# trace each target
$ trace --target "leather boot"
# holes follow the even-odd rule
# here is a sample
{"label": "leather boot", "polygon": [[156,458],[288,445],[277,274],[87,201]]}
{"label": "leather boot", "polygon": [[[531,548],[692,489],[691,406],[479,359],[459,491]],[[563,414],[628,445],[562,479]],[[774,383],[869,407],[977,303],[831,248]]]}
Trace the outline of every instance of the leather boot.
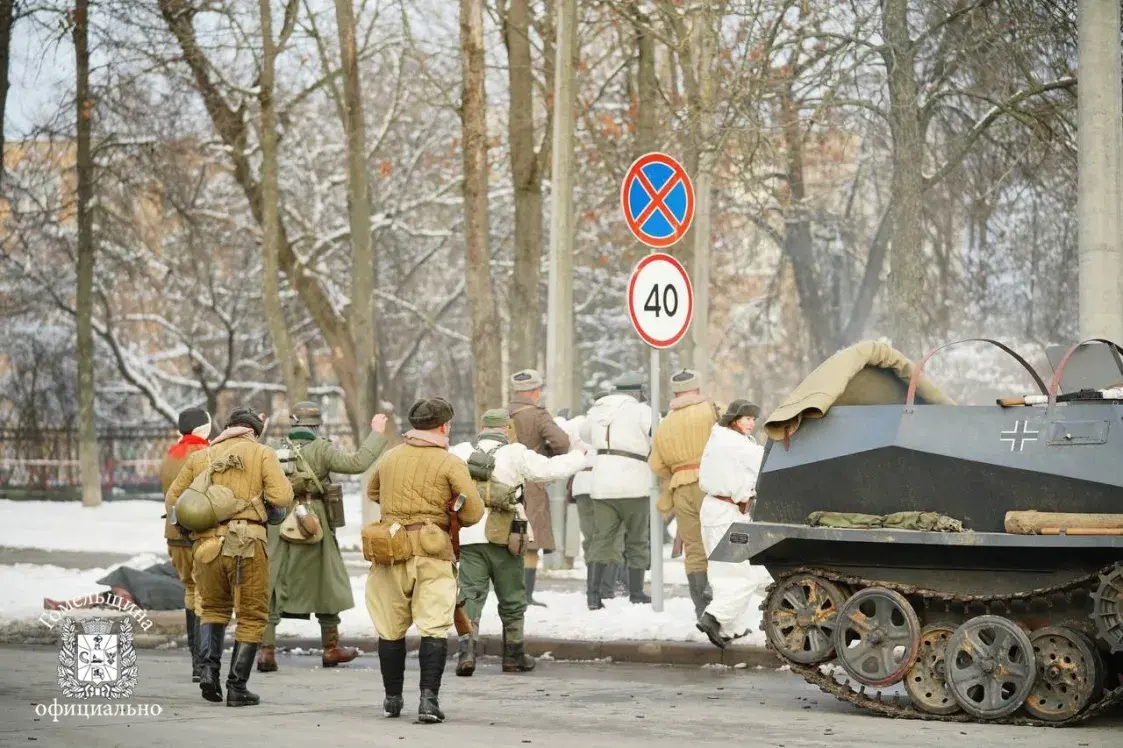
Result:
{"label": "leather boot", "polygon": [[628,581],[628,568],[624,565],[611,565],[606,572],[606,576],[613,584],[615,596],[624,597],[629,594]]}
{"label": "leather boot", "polygon": [[420,684],[420,700],[418,714],[418,721],[424,724],[443,723],[445,716],[440,708],[438,697],[443,673],[447,658],[447,638],[422,637],[419,650]]}
{"label": "leather boot", "polygon": [[357,649],[340,647],[339,642],[338,626],[321,626],[322,642],[323,647],[322,662],[322,667],[334,667],[340,664],[347,663],[355,659],[359,653]]}
{"label": "leather boot", "polygon": [[527,568],[524,572],[524,576],[526,595],[526,604],[541,607],[548,607],[543,603],[536,601],[533,596],[536,582],[537,568]]}
{"label": "leather boot", "polygon": [[719,649],[723,649],[727,648],[728,644],[722,636],[720,623],[711,614],[704,612],[699,618],[696,624],[696,628],[700,631],[706,634],[710,641]]}
{"label": "leather boot", "polygon": [[228,707],[237,707],[259,705],[260,698],[246,688],[247,683],[253,668],[258,649],[260,643],[252,643],[235,641],[231,661],[229,674],[227,680],[227,695],[226,702]]}
{"label": "leather boot", "polygon": [[221,660],[226,629],[226,625],[220,624],[203,624],[201,628],[202,666],[200,677],[200,688],[204,699],[213,702],[221,702],[223,698],[220,682]]}
{"label": "leather boot", "polygon": [[619,567],[615,565],[606,565],[606,570],[602,577],[600,585],[600,599],[612,599],[616,596],[615,591],[615,581]]}
{"label": "leather boot", "polygon": [[601,600],[601,588],[605,573],[606,565],[598,563],[591,563],[587,568],[587,604],[589,610],[599,610],[605,607]]}
{"label": "leather boot", "polygon": [[404,638],[397,640],[378,639],[378,656],[385,693],[383,708],[384,717],[395,718],[399,717],[403,706],[403,698],[402,694],[404,678],[406,655],[406,643]]}
{"label": "leather boot", "polygon": [[506,673],[517,672],[528,672],[533,670],[536,665],[535,659],[525,653],[524,628],[524,622],[522,618],[509,624],[504,625],[503,636],[503,650],[502,671]]}
{"label": "leather boot", "polygon": [[275,645],[262,645],[259,650],[257,661],[257,670],[264,673],[278,671],[278,666],[275,659]]}
{"label": "leather boot", "polygon": [[632,604],[648,604],[652,602],[651,597],[645,594],[643,590],[645,571],[644,569],[636,569],[628,568],[629,595],[629,599]]}
{"label": "leather boot", "polygon": [[476,654],[478,638],[479,621],[472,621],[472,632],[460,637],[459,642],[458,659],[455,671],[456,676],[469,677],[473,675],[476,664]]}
{"label": "leather boot", "polygon": [[712,593],[706,593],[709,589],[707,572],[693,572],[687,574],[687,578],[690,594],[695,610],[696,619],[700,619],[706,608],[712,600]]}
{"label": "leather boot", "polygon": [[186,623],[187,644],[190,651],[192,666],[192,682],[198,683],[201,677],[202,667],[200,636],[200,623],[193,610],[187,609],[185,613]]}

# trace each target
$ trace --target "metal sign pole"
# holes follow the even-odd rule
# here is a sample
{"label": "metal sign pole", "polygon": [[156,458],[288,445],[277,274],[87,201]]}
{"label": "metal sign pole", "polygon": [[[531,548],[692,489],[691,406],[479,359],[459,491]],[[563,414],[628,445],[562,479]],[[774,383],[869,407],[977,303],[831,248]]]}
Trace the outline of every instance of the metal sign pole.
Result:
{"label": "metal sign pole", "polygon": [[[658,477],[652,474],[652,486],[650,500],[650,552],[652,608],[655,612],[663,612],[663,527],[662,516],[656,507],[660,497],[660,482]],[[660,419],[660,382],[659,349],[650,347],[650,400],[652,412],[651,433],[654,434]]]}

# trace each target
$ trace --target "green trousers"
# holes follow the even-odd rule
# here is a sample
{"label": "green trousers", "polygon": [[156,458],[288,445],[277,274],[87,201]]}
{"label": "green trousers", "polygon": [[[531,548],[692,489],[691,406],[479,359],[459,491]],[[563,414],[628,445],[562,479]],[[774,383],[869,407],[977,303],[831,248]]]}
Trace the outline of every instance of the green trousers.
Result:
{"label": "green trousers", "polygon": [[513,555],[505,546],[485,543],[462,546],[458,578],[461,600],[464,604],[465,612],[470,620],[475,622],[480,619],[489,591],[490,584],[494,586],[498,601],[498,613],[504,627],[522,620],[527,606],[525,590],[524,562],[522,557]]}
{"label": "green trousers", "polygon": [[[587,563],[596,563],[624,565],[631,569],[647,569],[650,561],[649,524],[650,502],[648,498],[628,498],[592,500],[594,532],[587,555]],[[624,538],[622,554],[616,538],[622,530]]]}
{"label": "green trousers", "polygon": [[[589,549],[591,545],[595,530],[594,506],[595,502],[587,495],[576,498],[580,531],[582,538],[582,552],[586,565],[590,563],[589,556]],[[622,551],[623,545],[624,529],[622,525],[615,539],[615,546]]]}

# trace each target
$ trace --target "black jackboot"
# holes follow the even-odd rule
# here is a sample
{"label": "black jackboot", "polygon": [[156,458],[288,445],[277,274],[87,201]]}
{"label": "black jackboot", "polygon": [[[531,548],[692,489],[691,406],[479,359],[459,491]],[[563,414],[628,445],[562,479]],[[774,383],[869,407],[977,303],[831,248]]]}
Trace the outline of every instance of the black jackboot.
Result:
{"label": "black jackboot", "polygon": [[220,682],[221,660],[224,644],[226,625],[218,624],[202,624],[200,630],[200,640],[202,663],[200,678],[200,688],[204,699],[213,702],[221,702],[223,698]]}
{"label": "black jackboot", "polygon": [[598,610],[604,608],[601,598],[601,590],[607,565],[599,563],[590,563],[587,568],[587,604],[589,610]]}
{"label": "black jackboot", "polygon": [[615,564],[607,565],[600,584],[600,597],[602,600],[607,599],[612,599],[616,596],[615,581],[621,568]]}
{"label": "black jackboot", "polygon": [[383,712],[385,717],[395,718],[399,717],[403,706],[403,689],[406,655],[406,642],[404,638],[397,640],[378,639],[378,656],[385,693]]}
{"label": "black jackboot", "polygon": [[696,628],[707,635],[712,644],[720,649],[724,649],[729,645],[722,636],[720,623],[709,613],[703,612],[696,624]]}
{"label": "black jackboot", "polygon": [[629,594],[629,599],[632,604],[648,604],[652,602],[651,597],[645,594],[643,590],[645,570],[628,568]]}
{"label": "black jackboot", "polygon": [[418,721],[425,724],[442,723],[445,717],[439,706],[438,697],[443,673],[447,658],[447,638],[422,637],[419,650],[420,684],[420,701],[418,713]]}
{"label": "black jackboot", "polygon": [[533,596],[536,582],[537,568],[527,568],[524,572],[524,576],[526,595],[526,604],[541,607],[548,607],[543,603],[536,601]]}
{"label": "black jackboot", "polygon": [[479,625],[479,621],[472,621],[472,632],[459,638],[458,659],[455,671],[456,676],[469,677],[473,675],[476,664],[476,660]]}
{"label": "black jackboot", "polygon": [[712,601],[712,590],[709,588],[707,572],[693,572],[687,574],[687,578],[690,594],[695,610],[696,619],[700,619],[709,603]]}
{"label": "black jackboot", "polygon": [[187,641],[191,656],[192,666],[192,682],[196,683],[200,681],[202,669],[200,622],[193,610],[188,609],[186,612],[186,625]]}
{"label": "black jackboot", "polygon": [[227,695],[226,702],[228,707],[254,706],[259,704],[260,698],[246,688],[247,683],[254,666],[259,644],[235,641],[233,650],[227,684]]}

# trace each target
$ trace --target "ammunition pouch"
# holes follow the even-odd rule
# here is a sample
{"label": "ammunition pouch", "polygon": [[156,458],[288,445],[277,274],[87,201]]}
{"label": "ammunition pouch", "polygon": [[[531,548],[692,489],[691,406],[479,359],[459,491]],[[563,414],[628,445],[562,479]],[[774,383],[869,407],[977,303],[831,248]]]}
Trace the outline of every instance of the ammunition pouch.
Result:
{"label": "ammunition pouch", "polygon": [[252,558],[256,555],[257,541],[265,541],[267,537],[265,529],[262,525],[248,522],[244,520],[234,520],[221,529],[219,535],[222,542],[222,553],[223,557],[246,558]]}
{"label": "ammunition pouch", "polygon": [[373,522],[363,527],[361,534],[361,539],[364,558],[371,563],[381,565],[391,565],[407,561],[414,556],[411,542],[405,528],[398,523]]}
{"label": "ammunition pouch", "polygon": [[447,558],[454,553],[449,533],[440,527],[430,522],[426,522],[419,530],[418,539],[418,544],[423,555],[430,558]]}
{"label": "ammunition pouch", "polygon": [[208,564],[217,559],[223,547],[223,538],[216,536],[211,536],[200,540],[195,544],[193,557],[195,562],[201,564]]}

